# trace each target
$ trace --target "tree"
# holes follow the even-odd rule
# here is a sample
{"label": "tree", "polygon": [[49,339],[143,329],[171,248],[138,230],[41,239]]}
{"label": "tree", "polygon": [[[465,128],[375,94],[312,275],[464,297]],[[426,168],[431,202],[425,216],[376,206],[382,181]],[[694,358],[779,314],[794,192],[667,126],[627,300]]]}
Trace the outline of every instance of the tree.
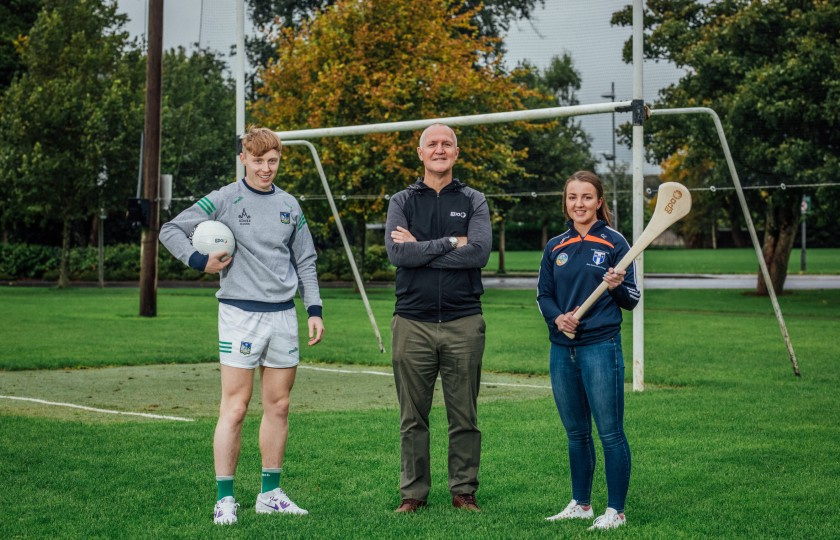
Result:
{"label": "tree", "polygon": [[[581,126],[580,121],[572,117],[564,117],[538,124],[538,128],[521,133],[516,145],[528,149],[528,158],[523,162],[525,173],[516,187],[511,187],[510,191],[544,193],[561,191],[566,178],[573,172],[583,169],[594,169],[595,161],[591,153],[591,141]],[[577,105],[576,91],[580,89],[582,78],[574,67],[572,57],[566,52],[562,57],[554,56],[547,67],[541,72],[526,62],[519,77],[528,86],[540,93],[525,100],[528,109]],[[566,220],[563,211],[562,197],[552,196],[539,196],[535,198],[528,196],[521,199],[513,210],[513,218],[539,225],[542,230],[543,246],[548,239],[550,228],[560,233]]]}
{"label": "tree", "polygon": [[[286,27],[277,41],[277,60],[270,62],[262,75],[261,99],[252,111],[262,124],[288,130],[484,113],[522,108],[521,98],[531,93],[504,73],[499,59],[484,60],[483,54],[493,48],[493,39],[479,36],[472,25],[473,12],[458,13],[455,6],[443,0],[421,3],[396,0],[342,0],[296,30]],[[385,196],[403,188],[421,173],[415,150],[419,133],[400,132],[357,137],[323,139],[318,146],[332,185],[339,193],[377,195],[377,200],[348,200],[343,209],[354,217],[358,242],[364,253],[364,225],[371,217],[381,219],[387,203]],[[495,191],[522,168],[518,161],[525,153],[514,149],[510,143],[522,128],[509,123],[458,129],[462,149],[456,171],[460,179],[480,190]],[[286,151],[284,181],[299,192],[320,193],[320,185],[307,152]]]}
{"label": "tree", "polygon": [[[822,0],[734,0],[710,3],[688,0],[651,0],[646,3],[646,55],[651,58],[666,59],[687,70],[687,75],[661,93],[657,107],[709,106],[719,114],[744,185],[790,185],[834,182],[840,161],[840,122],[840,93],[837,82],[840,71],[840,3]],[[706,180],[718,186],[728,184],[728,172],[716,135],[707,117],[657,119],[646,127],[651,153],[662,161],[678,151],[685,151],[682,167],[699,167],[708,162],[715,163]],[[782,292],[787,272],[787,264],[799,222],[800,190],[787,188],[757,191],[750,195],[765,204],[763,255],[775,290]],[[626,9],[613,15],[613,23],[630,24],[630,10]],[[763,279],[758,277],[758,294],[767,294]]]}
{"label": "tree", "polygon": [[[507,31],[512,21],[529,18],[537,5],[544,6],[545,0],[462,0],[448,2],[457,13],[471,13],[474,25],[481,36],[499,38]],[[337,0],[247,0],[253,22],[269,38],[278,33],[280,28],[300,28],[305,21],[310,20],[323,10],[335,4]],[[274,53],[273,39],[248,38],[247,43],[248,52],[251,62],[256,65],[266,65]],[[503,53],[503,42],[499,40],[494,42],[494,52]]]}
{"label": "tree", "polygon": [[138,51],[129,47],[128,34],[121,29],[127,18],[117,13],[116,6],[95,0],[60,0],[41,11],[29,35],[20,40],[21,59],[24,70],[6,90],[0,108],[0,186],[8,196],[0,214],[4,227],[16,222],[42,222],[51,218],[59,221],[62,229],[62,251],[59,286],[68,283],[68,261],[73,221],[92,217],[113,192],[109,185],[118,179],[133,176],[136,166],[132,156],[125,155],[125,148],[136,144],[134,137],[142,125],[138,97],[143,84],[136,68],[141,58]]}
{"label": "tree", "polygon": [[21,36],[28,34],[42,6],[43,1],[33,0],[5,0],[0,5],[0,21],[4,21],[0,28],[0,93],[12,82],[14,77],[22,68],[21,61],[15,45],[19,40]]}
{"label": "tree", "polygon": [[[211,51],[200,50],[188,55],[183,48],[166,51],[163,59],[161,172],[174,175],[173,198],[199,197],[235,179],[236,149],[235,132],[235,90],[233,82],[225,73],[226,67],[224,61]],[[173,211],[178,211],[193,203],[187,201],[173,203]]]}

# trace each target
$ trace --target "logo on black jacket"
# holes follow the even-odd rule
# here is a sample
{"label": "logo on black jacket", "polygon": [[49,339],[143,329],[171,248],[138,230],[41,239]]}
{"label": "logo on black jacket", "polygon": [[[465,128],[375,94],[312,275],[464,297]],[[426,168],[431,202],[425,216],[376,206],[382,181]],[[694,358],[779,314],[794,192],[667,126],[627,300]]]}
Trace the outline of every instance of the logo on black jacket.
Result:
{"label": "logo on black jacket", "polygon": [[451,211],[450,213],[450,217],[456,217],[465,218],[467,217],[467,213],[465,212]]}

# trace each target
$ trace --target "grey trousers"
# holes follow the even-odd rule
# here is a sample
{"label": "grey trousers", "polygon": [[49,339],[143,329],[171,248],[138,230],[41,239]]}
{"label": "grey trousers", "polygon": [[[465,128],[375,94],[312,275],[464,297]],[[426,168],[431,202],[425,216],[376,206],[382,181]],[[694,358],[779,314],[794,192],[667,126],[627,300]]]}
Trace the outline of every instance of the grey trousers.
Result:
{"label": "grey trousers", "polygon": [[482,315],[478,314],[443,323],[430,323],[413,321],[396,315],[392,321],[392,361],[397,394],[400,406],[400,438],[401,460],[400,489],[402,498],[411,498],[426,501],[431,487],[429,417],[437,375],[441,377],[448,422],[448,482],[451,495],[475,493],[478,488],[478,474],[481,445],[481,434],[477,425],[477,400],[485,341],[485,324]]}

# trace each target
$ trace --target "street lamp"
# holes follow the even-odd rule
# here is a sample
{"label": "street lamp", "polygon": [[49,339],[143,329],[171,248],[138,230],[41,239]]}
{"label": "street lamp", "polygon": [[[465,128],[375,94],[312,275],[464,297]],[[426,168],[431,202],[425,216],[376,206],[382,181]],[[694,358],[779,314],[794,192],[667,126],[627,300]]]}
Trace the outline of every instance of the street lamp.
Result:
{"label": "street lamp", "polygon": [[[611,170],[612,182],[612,199],[613,215],[616,228],[618,228],[618,214],[617,191],[616,157],[615,126],[615,111],[613,110],[611,114],[612,120],[612,129],[611,133],[612,143],[612,153],[610,154],[602,153],[605,159],[612,162]],[[609,98],[613,103],[616,97],[615,93],[614,82],[611,82],[611,92],[600,96],[604,98]]]}

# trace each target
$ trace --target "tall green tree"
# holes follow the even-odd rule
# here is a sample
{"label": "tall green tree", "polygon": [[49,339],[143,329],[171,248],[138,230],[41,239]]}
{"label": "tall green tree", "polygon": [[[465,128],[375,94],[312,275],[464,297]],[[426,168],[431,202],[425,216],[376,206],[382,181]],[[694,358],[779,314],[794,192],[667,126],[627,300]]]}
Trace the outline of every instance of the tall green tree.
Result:
{"label": "tall green tree", "polygon": [[[566,178],[575,171],[583,169],[593,170],[596,163],[591,151],[591,140],[575,117],[563,117],[552,121],[539,124],[537,129],[522,132],[516,143],[517,147],[528,148],[528,158],[523,161],[525,172],[516,185],[510,187],[509,191],[544,193],[561,191]],[[582,80],[570,54],[565,53],[561,56],[553,56],[546,68],[539,70],[526,62],[519,78],[528,86],[539,93],[527,99],[525,104],[528,109],[575,105],[579,103],[576,93],[581,88]],[[563,232],[565,220],[562,197],[552,196],[532,197],[526,196],[514,207],[512,217],[517,220],[539,225],[542,231],[542,244],[547,241],[549,234]]]}
{"label": "tall green tree", "polygon": [[[531,92],[504,73],[499,59],[486,61],[483,53],[493,48],[493,40],[479,35],[472,24],[474,13],[460,13],[450,1],[436,0],[422,3],[397,0],[342,0],[296,30],[287,27],[277,41],[277,60],[270,63],[262,76],[264,83],[254,113],[262,124],[286,130],[452,116],[522,109],[522,98]],[[422,173],[416,152],[418,133],[399,132],[357,137],[327,138],[317,143],[334,190],[341,194],[379,195],[377,200],[348,200],[342,207],[355,223],[360,247],[364,248],[364,225],[370,218],[381,219],[388,201],[383,197],[402,189]],[[509,124],[458,129],[461,152],[456,172],[460,179],[478,189],[497,192],[511,176],[523,170],[518,160],[524,154],[509,144],[522,128]],[[308,153],[286,150],[284,181],[300,193],[319,193],[321,188]]]}
{"label": "tall green tree", "polygon": [[27,35],[37,16],[44,2],[37,0],[1,0],[0,5],[0,50],[0,93],[12,82],[14,77],[22,68],[20,56],[17,51],[16,45],[22,36]]}
{"label": "tall green tree", "polygon": [[[711,3],[688,0],[651,0],[646,3],[646,55],[651,58],[666,59],[687,70],[687,74],[660,94],[656,107],[709,106],[720,115],[742,182],[746,185],[788,185],[836,182],[840,156],[840,3],[826,0],[731,0]],[[728,185],[728,171],[715,133],[706,117],[668,117],[649,122],[646,127],[651,154],[662,161],[678,151],[684,151],[681,167],[701,167],[710,162],[714,164],[707,176],[707,184]],[[787,272],[787,265],[799,222],[802,190],[788,188],[753,192],[765,205],[763,253],[775,291],[782,292]],[[629,25],[632,19],[629,8],[612,16],[615,24]],[[762,295],[767,293],[763,280],[759,277],[757,290]]]}
{"label": "tall green tree", "polygon": [[[236,160],[235,93],[234,83],[226,73],[226,65],[218,55],[210,51],[200,49],[189,54],[182,48],[166,51],[163,59],[161,172],[174,175],[173,198],[199,197],[235,179]],[[174,202],[172,206],[173,215],[193,203],[188,200]]]}
{"label": "tall green tree", "polygon": [[135,135],[141,128],[138,99],[143,80],[137,77],[138,51],[130,46],[128,34],[122,29],[127,17],[118,14],[115,4],[94,0],[56,0],[40,12],[30,34],[20,41],[21,60],[25,69],[4,94],[0,108],[0,184],[8,197],[0,212],[0,219],[6,227],[12,222],[39,222],[52,218],[59,221],[62,231],[62,257],[59,286],[66,285],[68,278],[68,259],[73,221],[89,219],[114,192],[108,188],[114,181],[136,171],[136,162],[124,153],[126,148],[136,144]]}

